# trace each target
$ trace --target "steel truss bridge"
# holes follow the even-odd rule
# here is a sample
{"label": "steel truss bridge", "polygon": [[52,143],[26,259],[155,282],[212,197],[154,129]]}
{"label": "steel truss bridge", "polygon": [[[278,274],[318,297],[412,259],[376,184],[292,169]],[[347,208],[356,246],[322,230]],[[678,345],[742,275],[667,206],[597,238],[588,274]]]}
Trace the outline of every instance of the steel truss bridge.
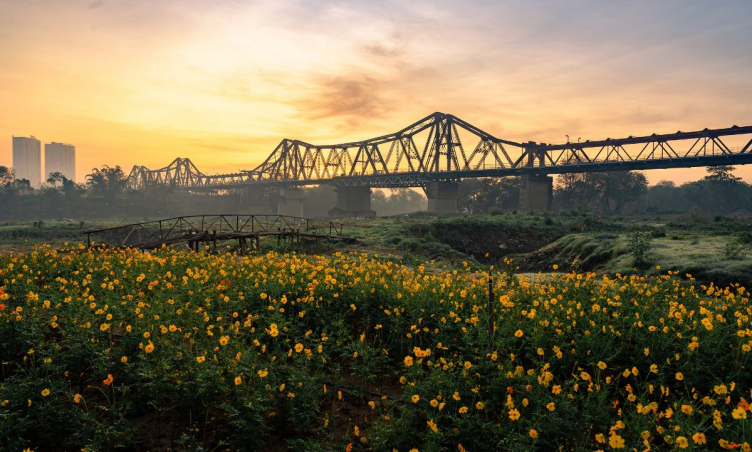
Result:
{"label": "steel truss bridge", "polygon": [[[252,170],[229,174],[208,175],[203,173],[188,159],[177,158],[166,167],[152,170],[142,166],[134,166],[129,176],[130,187],[139,189],[159,184],[206,190],[272,186],[299,186],[325,184],[345,186],[392,187],[425,187],[429,182],[458,180],[465,178],[498,177],[531,174],[539,175],[599,171],[639,170],[744,164],[752,163],[752,126],[734,126],[727,128],[634,137],[554,144],[529,142],[521,143],[498,138],[452,115],[437,112],[397,132],[362,141],[328,145],[316,145],[298,140],[283,139],[265,161]],[[736,147],[728,146],[722,139],[729,141],[732,136],[742,144]]]}

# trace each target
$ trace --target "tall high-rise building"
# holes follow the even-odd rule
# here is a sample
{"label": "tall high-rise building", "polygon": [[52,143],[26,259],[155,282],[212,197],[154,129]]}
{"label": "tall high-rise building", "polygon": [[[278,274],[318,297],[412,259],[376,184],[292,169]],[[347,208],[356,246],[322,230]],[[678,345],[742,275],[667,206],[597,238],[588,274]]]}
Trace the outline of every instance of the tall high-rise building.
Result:
{"label": "tall high-rise building", "polygon": [[34,137],[17,137],[13,136],[13,167],[15,171],[15,177],[18,179],[27,179],[30,183],[32,187],[37,188],[41,187],[41,142]]}
{"label": "tall high-rise building", "polygon": [[45,145],[45,169],[44,176],[45,180],[52,172],[59,172],[68,179],[75,182],[75,147],[72,145],[53,142]]}

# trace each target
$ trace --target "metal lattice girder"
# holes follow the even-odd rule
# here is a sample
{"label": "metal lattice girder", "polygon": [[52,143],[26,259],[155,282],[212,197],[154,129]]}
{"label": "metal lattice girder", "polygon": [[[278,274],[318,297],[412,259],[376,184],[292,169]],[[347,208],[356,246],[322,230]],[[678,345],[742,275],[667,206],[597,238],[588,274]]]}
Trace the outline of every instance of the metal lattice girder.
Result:
{"label": "metal lattice girder", "polygon": [[499,139],[452,115],[437,112],[422,119],[397,132],[362,141],[328,145],[315,145],[298,140],[283,139],[265,161],[252,170],[231,174],[205,175],[188,159],[176,159],[166,167],[154,171],[142,166],[134,166],[129,176],[130,187],[138,189],[154,184],[168,184],[183,187],[214,189],[244,186],[333,184],[338,185],[364,185],[376,187],[424,186],[428,181],[478,177],[498,177],[531,172],[541,174],[628,169],[651,169],[752,163],[752,138],[744,147],[732,149],[721,138],[737,135],[752,135],[752,126],[658,135],[589,141],[554,145],[529,142],[525,144]]}

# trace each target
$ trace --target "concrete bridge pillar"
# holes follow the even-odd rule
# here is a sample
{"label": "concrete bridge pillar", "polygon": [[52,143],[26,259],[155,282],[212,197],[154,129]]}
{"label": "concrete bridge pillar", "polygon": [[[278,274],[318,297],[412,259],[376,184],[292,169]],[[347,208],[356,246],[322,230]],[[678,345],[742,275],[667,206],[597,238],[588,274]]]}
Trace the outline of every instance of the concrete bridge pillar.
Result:
{"label": "concrete bridge pillar", "polygon": [[434,181],[429,183],[425,190],[428,200],[428,212],[435,213],[458,213],[458,192],[459,184],[454,182]]}
{"label": "concrete bridge pillar", "polygon": [[362,186],[336,186],[337,203],[336,206],[328,212],[330,217],[375,217],[376,213],[371,207],[371,191],[370,187]]}
{"label": "concrete bridge pillar", "polygon": [[282,189],[277,203],[277,215],[281,215],[299,217],[303,217],[303,191],[301,188],[293,187],[287,187]]}
{"label": "concrete bridge pillar", "polygon": [[527,211],[536,210],[540,211],[551,210],[553,195],[553,178],[548,176],[531,174],[521,176],[518,209],[521,211]]}

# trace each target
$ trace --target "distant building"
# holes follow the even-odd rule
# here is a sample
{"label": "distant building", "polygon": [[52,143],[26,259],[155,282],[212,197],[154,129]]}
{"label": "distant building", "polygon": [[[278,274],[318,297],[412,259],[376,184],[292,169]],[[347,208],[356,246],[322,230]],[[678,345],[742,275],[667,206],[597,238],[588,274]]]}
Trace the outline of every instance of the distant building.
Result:
{"label": "distant building", "polygon": [[15,171],[15,177],[18,179],[27,179],[30,183],[32,187],[37,188],[41,187],[41,142],[34,137],[17,137],[13,136],[13,167]]}
{"label": "distant building", "polygon": [[52,172],[60,172],[68,179],[75,182],[75,147],[69,144],[65,144],[52,142],[45,145],[45,169],[44,176],[45,180]]}

